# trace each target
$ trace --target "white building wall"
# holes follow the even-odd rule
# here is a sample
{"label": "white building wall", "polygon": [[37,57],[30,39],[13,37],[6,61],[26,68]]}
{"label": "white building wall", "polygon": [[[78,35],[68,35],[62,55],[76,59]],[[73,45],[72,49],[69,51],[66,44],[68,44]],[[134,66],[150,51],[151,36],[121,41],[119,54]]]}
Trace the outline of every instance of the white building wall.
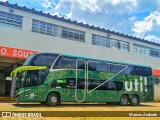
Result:
{"label": "white building wall", "polygon": [[160,84],[154,84],[154,100],[156,101],[160,101]]}
{"label": "white building wall", "polygon": [[[104,59],[113,61],[117,61],[126,63],[139,64],[144,65],[151,66],[156,69],[160,69],[160,63],[159,65],[160,58],[152,57],[139,54],[133,52],[133,43],[158,49],[160,49],[160,47],[146,43],[138,41],[133,40],[115,35],[111,35],[110,37],[116,39],[129,42],[130,44],[130,52],[112,49],[113,48],[107,48],[102,46],[92,45],[92,34],[95,34],[103,36],[107,36],[107,34],[103,32],[71,24],[56,20],[41,16],[26,12],[18,10],[14,10],[14,14],[18,15],[23,16],[23,26],[22,30],[17,29],[3,26],[0,26],[0,45],[3,46],[13,47],[18,48],[34,50],[41,52],[65,53],[69,54],[73,54],[77,55],[90,57]],[[78,30],[84,31],[85,33],[85,43],[75,41],[66,39],[62,39],[62,38],[45,35],[37,33],[31,32],[32,26],[32,19],[34,19],[51,23],[62,26],[67,27]],[[8,7],[0,6],[0,11],[10,12]]]}

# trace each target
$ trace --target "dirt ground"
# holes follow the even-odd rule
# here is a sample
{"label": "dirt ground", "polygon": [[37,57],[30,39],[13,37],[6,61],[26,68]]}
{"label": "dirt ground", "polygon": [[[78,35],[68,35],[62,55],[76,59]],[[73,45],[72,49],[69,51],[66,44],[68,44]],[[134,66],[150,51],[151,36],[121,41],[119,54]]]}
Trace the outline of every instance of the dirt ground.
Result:
{"label": "dirt ground", "polygon": [[[80,112],[78,114],[97,111],[97,113],[105,112],[109,111],[114,112],[117,114],[122,114],[129,111],[133,112],[140,111],[144,112],[149,111],[146,113],[151,112],[157,112],[160,117],[160,102],[155,102],[141,103],[141,105],[139,106],[129,106],[131,105],[126,106],[122,106],[115,104],[111,105],[98,103],[76,103],[63,103],[59,106],[55,106],[53,107],[45,105],[42,105],[38,103],[19,103],[8,101],[0,101],[0,111],[1,113],[5,111],[12,111],[12,112],[16,111],[20,112],[27,111],[43,112],[41,111],[53,112],[66,111],[66,115],[68,111],[69,112],[74,112],[76,111]],[[46,119],[61,120],[82,120],[86,119],[95,120],[100,119],[98,120],[111,119],[115,119],[119,120],[128,119],[145,119],[143,120],[150,119],[158,119],[158,117],[105,117],[101,116],[93,117],[89,117],[89,114],[86,118],[86,116],[82,117],[60,117],[49,117]],[[41,120],[47,118],[42,116],[42,118],[37,118]],[[27,118],[15,118],[18,119],[29,119]],[[119,113],[119,112],[116,113],[115,111],[123,111]],[[28,118],[31,119],[36,119],[34,118]],[[4,118],[0,118],[1,119],[6,119]]]}

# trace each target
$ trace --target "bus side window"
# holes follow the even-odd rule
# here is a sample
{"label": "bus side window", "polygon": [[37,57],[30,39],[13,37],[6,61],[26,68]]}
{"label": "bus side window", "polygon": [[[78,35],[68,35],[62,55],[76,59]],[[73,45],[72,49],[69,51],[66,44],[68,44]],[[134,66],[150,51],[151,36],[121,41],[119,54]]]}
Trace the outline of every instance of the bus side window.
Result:
{"label": "bus side window", "polygon": [[114,81],[110,81],[105,84],[106,88],[106,90],[122,90],[123,86],[123,83],[122,82]]}
{"label": "bus side window", "polygon": [[40,70],[38,74],[39,74],[38,84],[40,85],[41,83],[42,85],[45,80],[47,76],[49,70],[47,69],[43,70]]}
{"label": "bus side window", "polygon": [[39,83],[38,75],[33,75],[32,78],[32,85],[34,86],[39,85],[38,81]]}
{"label": "bus side window", "polygon": [[78,61],[78,64],[77,69],[84,69],[85,71],[85,65],[84,61]]}
{"label": "bus side window", "polygon": [[107,64],[106,62],[105,66],[105,70],[106,72],[110,72],[110,64]]}
{"label": "bus side window", "polygon": [[[102,80],[89,80],[88,83],[88,89],[92,89],[91,90],[97,87],[98,85],[99,87],[95,90],[105,90],[105,86],[103,85],[101,85],[104,81]],[[100,84],[101,86],[99,86]]]}
{"label": "bus side window", "polygon": [[57,69],[61,69],[68,68],[75,69],[76,67],[76,59],[67,57],[61,57],[58,63],[57,62],[55,66]]}
{"label": "bus side window", "polygon": [[111,81],[110,81],[108,82],[107,83],[107,88],[108,90],[112,90],[116,89],[116,86],[115,82]]}
{"label": "bus side window", "polygon": [[95,62],[90,62],[89,60],[88,65],[88,70],[95,71],[96,71],[96,66]]}
{"label": "bus side window", "polygon": [[110,65],[106,63],[102,62],[97,62],[96,65],[96,71],[105,72],[109,72],[110,70]]}
{"label": "bus side window", "polygon": [[143,67],[134,66],[133,68],[132,75],[138,75],[147,76],[151,76],[152,74],[152,69],[151,68]]}
{"label": "bus side window", "polygon": [[142,68],[137,66],[133,66],[133,69],[131,73],[133,75],[141,75]]}
{"label": "bus side window", "polygon": [[82,80],[78,80],[78,83],[77,88],[80,89],[84,89],[85,85],[84,79],[82,82]]}
{"label": "bus side window", "polygon": [[123,83],[121,82],[116,82],[116,86],[117,90],[122,90],[123,86]]}
{"label": "bus side window", "polygon": [[74,82],[76,82],[75,79],[67,79],[66,87],[69,88],[75,88],[76,83]]}
{"label": "bus side window", "polygon": [[146,76],[151,76],[152,75],[152,71],[151,68],[143,68],[142,72],[141,70],[141,75]]}
{"label": "bus side window", "polygon": [[88,89],[94,89],[93,80],[88,80]]}
{"label": "bus side window", "polygon": [[31,77],[29,76],[27,76],[25,82],[25,86],[28,87],[32,85]]}
{"label": "bus side window", "polygon": [[131,74],[132,70],[133,70],[133,66],[129,65],[128,65],[126,69],[124,71],[125,74]]}
{"label": "bus side window", "polygon": [[124,66],[113,64],[111,64],[111,68],[110,66],[111,72],[117,73],[121,71],[126,67]]}
{"label": "bus side window", "polygon": [[93,62],[89,62],[88,65],[88,70],[94,71],[105,72],[109,72],[110,70],[110,64],[108,64],[104,62],[91,61]]}
{"label": "bus side window", "polygon": [[139,71],[137,66],[133,66],[133,70],[131,72],[132,75],[140,75]]}
{"label": "bus side window", "polygon": [[66,80],[64,79],[60,80],[53,80],[51,84],[51,87],[54,88],[58,87],[65,88],[66,88]]}

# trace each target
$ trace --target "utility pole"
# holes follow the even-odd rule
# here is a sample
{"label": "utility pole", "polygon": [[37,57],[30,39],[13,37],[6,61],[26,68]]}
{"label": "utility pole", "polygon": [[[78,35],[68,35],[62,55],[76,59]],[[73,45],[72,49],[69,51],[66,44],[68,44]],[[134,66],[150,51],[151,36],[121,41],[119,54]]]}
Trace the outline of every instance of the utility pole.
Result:
{"label": "utility pole", "polygon": [[[10,98],[13,99],[14,97],[16,86],[17,77],[13,76],[12,79],[11,87]],[[13,68],[13,70],[17,68],[18,67],[16,63]]]}

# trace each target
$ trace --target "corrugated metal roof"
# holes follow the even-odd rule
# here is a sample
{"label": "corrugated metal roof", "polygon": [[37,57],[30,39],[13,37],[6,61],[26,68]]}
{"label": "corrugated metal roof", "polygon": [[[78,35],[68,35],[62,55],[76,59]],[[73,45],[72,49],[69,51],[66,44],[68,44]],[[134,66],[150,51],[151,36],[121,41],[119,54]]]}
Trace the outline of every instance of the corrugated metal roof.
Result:
{"label": "corrugated metal roof", "polygon": [[19,4],[11,4],[7,1],[5,2],[1,2],[0,0],[0,5],[6,6],[12,8],[28,12],[39,15],[53,19],[68,23],[76,25],[83,27],[85,27],[91,29],[96,30],[107,33],[123,37],[138,41],[143,42],[154,45],[159,46],[160,46],[160,44],[158,43],[157,43],[143,39],[132,36],[131,36],[121,33],[113,31],[112,31],[108,29],[97,27],[93,26],[95,25],[90,26],[89,24],[85,24],[81,22],[80,23],[76,21],[73,21],[69,19],[65,19],[64,17],[57,17],[59,16],[55,15],[56,16],[50,15],[50,13],[46,13],[48,14],[41,12],[43,11],[37,11],[33,8],[34,9],[30,9],[25,6],[23,7],[17,5]]}

